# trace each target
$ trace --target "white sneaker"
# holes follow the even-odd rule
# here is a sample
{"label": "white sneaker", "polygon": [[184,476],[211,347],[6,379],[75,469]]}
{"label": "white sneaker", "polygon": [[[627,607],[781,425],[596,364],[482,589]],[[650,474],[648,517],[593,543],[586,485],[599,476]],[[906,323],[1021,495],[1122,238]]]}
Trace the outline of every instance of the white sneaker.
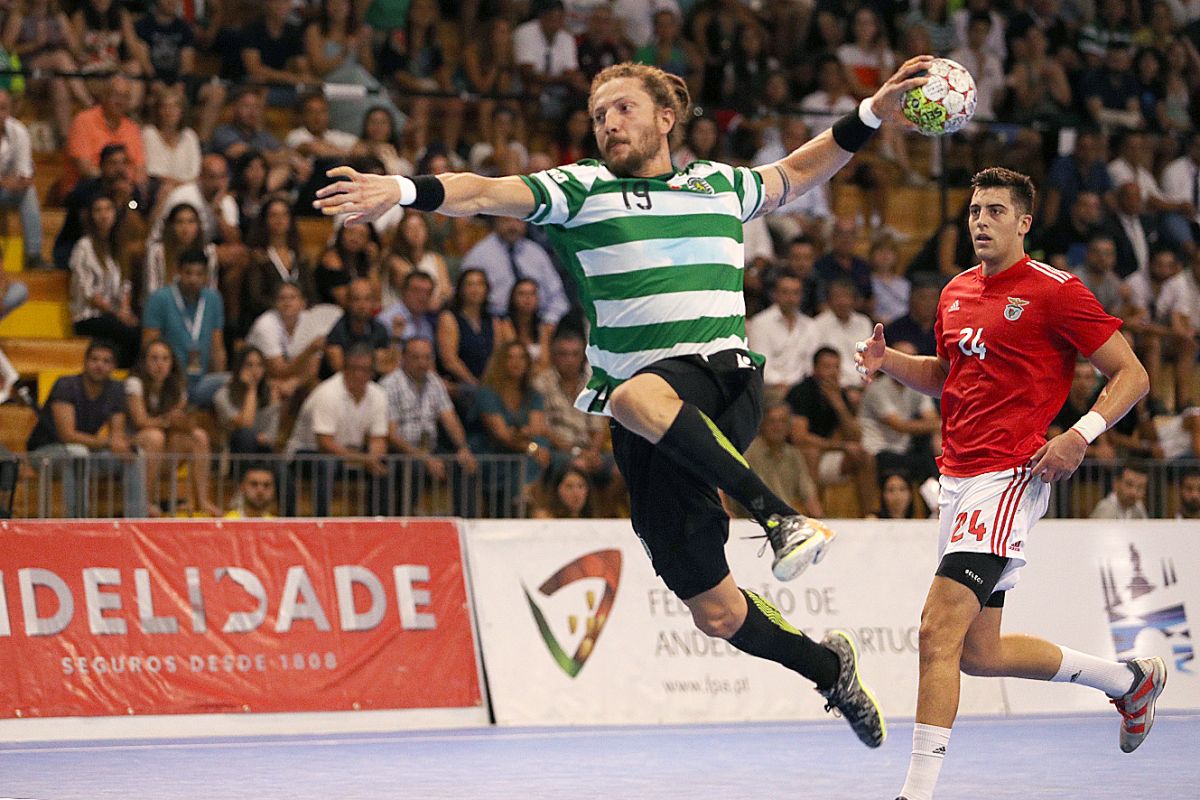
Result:
{"label": "white sneaker", "polygon": [[826,549],[836,536],[835,532],[818,520],[799,515],[786,516],[772,515],[767,525],[766,534],[774,552],[772,571],[778,580],[787,581],[794,579],[810,565],[820,561]]}

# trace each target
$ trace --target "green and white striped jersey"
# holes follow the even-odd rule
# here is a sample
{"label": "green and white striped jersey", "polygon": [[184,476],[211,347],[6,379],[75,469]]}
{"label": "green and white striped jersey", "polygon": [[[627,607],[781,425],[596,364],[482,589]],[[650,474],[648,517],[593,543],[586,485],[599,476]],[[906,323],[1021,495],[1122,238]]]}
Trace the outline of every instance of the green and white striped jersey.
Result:
{"label": "green and white striped jersey", "polygon": [[536,207],[525,221],[547,227],[549,238],[575,279],[590,327],[587,355],[593,375],[575,403],[580,410],[606,415],[610,391],[641,369],[660,360],[683,355],[708,355],[735,348],[748,350],[745,328],[743,224],[757,214],[763,201],[762,177],[748,168],[703,161],[694,162],[681,171],[653,178],[618,178],[599,161],[587,160],[521,177],[535,195]]}

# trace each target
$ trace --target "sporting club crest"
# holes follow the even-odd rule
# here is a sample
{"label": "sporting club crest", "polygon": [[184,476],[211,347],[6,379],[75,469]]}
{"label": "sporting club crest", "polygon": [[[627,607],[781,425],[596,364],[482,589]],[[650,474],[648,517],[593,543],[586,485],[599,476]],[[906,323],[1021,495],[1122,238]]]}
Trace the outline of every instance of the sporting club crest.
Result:
{"label": "sporting club crest", "polygon": [[1020,318],[1025,307],[1031,301],[1015,297],[1007,297],[1008,303],[1004,310],[1004,316],[1007,321],[1014,322]]}

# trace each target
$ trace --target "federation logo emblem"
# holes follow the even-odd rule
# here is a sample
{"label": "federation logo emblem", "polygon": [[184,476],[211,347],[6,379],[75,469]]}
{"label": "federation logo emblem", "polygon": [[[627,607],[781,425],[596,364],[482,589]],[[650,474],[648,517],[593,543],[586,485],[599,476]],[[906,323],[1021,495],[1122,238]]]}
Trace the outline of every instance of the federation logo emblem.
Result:
{"label": "federation logo emblem", "polygon": [[619,583],[622,565],[622,555],[618,549],[606,549],[585,555],[565,565],[538,587],[537,592],[548,599],[563,588],[580,580],[600,578],[605,587],[598,600],[593,589],[584,593],[582,610],[567,615],[567,633],[571,635],[582,629],[583,635],[573,654],[569,655],[554,633],[546,615],[526,587],[522,588],[540,634],[555,663],[571,678],[576,677],[592,653],[608,619]]}
{"label": "federation logo emblem", "polygon": [[1181,587],[1173,559],[1164,557],[1159,563],[1145,570],[1141,555],[1135,545],[1129,544],[1128,566],[1108,562],[1101,567],[1101,578],[1114,648],[1119,659],[1129,659],[1136,655],[1159,654],[1179,672],[1190,674],[1194,671],[1195,652]]}
{"label": "federation logo emblem", "polygon": [[1008,303],[1004,310],[1004,315],[1005,319],[1011,322],[1017,321],[1030,301],[1015,297],[1007,297]]}

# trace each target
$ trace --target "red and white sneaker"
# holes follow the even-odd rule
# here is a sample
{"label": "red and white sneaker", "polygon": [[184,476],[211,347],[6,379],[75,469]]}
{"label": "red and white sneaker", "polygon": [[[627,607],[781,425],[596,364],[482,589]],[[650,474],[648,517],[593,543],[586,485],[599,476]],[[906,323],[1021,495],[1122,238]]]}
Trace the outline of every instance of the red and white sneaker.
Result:
{"label": "red and white sneaker", "polygon": [[1148,735],[1154,722],[1156,701],[1165,687],[1167,675],[1164,660],[1160,657],[1133,659],[1127,662],[1137,677],[1130,691],[1121,697],[1110,700],[1123,717],[1119,740],[1121,752],[1130,753],[1137,749]]}

